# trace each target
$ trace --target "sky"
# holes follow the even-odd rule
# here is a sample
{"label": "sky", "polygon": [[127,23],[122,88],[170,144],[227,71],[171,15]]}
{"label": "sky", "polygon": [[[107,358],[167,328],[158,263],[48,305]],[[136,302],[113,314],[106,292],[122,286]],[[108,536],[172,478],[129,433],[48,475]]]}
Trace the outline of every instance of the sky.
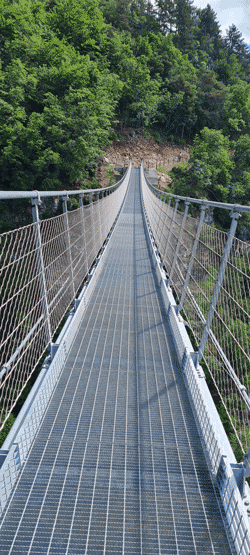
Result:
{"label": "sky", "polygon": [[250,46],[250,0],[194,0],[193,6],[199,8],[205,8],[208,3],[217,15],[217,20],[219,24],[221,29],[222,35],[226,35],[226,31],[233,23],[241,33],[244,40],[246,44]]}

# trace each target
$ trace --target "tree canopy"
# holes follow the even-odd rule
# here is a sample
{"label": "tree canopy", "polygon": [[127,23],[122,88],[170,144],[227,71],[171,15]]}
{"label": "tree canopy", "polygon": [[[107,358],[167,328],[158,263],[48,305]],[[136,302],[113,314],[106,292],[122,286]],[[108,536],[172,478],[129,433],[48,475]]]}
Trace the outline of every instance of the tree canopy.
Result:
{"label": "tree canopy", "polygon": [[[248,168],[239,171],[240,151],[250,132],[250,53],[239,30],[233,24],[223,38],[215,13],[209,4],[203,9],[197,9],[191,0],[157,0],[154,4],[149,0],[56,0],[0,0],[0,188],[5,189],[60,189],[82,187],[92,173],[98,158],[114,137],[118,123],[159,132],[167,141],[171,136],[180,143],[186,141],[195,145],[189,173],[175,171],[173,188],[188,188],[192,177],[197,193],[225,199],[232,195],[240,201],[248,202]],[[221,144],[217,153],[212,153],[210,139]],[[230,183],[238,177],[234,192]],[[222,166],[214,159],[220,157]]]}

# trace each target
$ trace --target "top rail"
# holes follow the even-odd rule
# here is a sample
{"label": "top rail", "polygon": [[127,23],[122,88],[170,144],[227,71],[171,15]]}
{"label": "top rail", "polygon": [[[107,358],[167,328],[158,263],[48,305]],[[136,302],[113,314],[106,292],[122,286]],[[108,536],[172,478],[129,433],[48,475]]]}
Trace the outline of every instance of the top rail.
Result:
{"label": "top rail", "polygon": [[191,197],[187,197],[181,196],[166,192],[161,191],[152,185],[148,180],[145,175],[145,179],[148,185],[151,190],[158,194],[160,192],[162,196],[170,199],[187,202],[194,204],[200,205],[204,205],[207,207],[224,209],[228,211],[236,211],[240,213],[250,213],[250,206],[244,205],[235,204],[218,202],[214,201],[209,201],[205,199],[199,199]]}
{"label": "top rail", "polygon": [[97,189],[83,189],[71,190],[49,191],[39,191],[35,190],[31,191],[0,191],[0,200],[23,199],[27,199],[36,198],[38,199],[52,197],[62,197],[72,195],[88,195],[100,193],[109,192],[116,190],[119,185],[121,180],[115,184],[111,186],[103,188]]}

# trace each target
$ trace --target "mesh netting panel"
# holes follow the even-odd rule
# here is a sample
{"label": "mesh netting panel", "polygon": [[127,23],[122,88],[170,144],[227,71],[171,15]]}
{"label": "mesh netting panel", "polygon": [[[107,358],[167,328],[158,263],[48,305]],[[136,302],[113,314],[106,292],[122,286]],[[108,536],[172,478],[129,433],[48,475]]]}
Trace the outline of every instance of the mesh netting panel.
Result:
{"label": "mesh netting panel", "polygon": [[[198,348],[203,334],[225,249],[228,238],[228,234],[202,222],[198,231],[199,218],[184,217],[184,213],[174,208],[175,198],[168,205],[163,197],[158,197],[159,193],[149,187],[142,177],[143,197],[148,218],[160,254],[178,299],[184,298],[181,307],[191,328]],[[246,450],[250,440],[249,427],[249,413],[242,395],[242,386],[250,397],[250,254],[250,245],[234,238],[229,260],[227,264],[204,354],[204,358],[214,381],[242,449]],[[242,385],[237,387],[233,375],[234,371]],[[196,236],[197,245],[193,253],[192,265],[189,267]]]}
{"label": "mesh netting panel", "polygon": [[39,270],[35,240],[35,226],[31,225],[13,232],[3,234],[0,238],[1,267],[0,272],[0,315],[1,321],[0,344],[0,362],[1,366],[0,375],[0,423],[4,422],[10,413],[13,405],[17,400],[22,390],[25,386],[34,367],[37,351],[40,357],[46,346],[46,324],[44,319],[43,302],[43,297],[41,293],[41,274]]}
{"label": "mesh netting panel", "polygon": [[76,296],[87,274],[95,260],[117,216],[126,191],[129,177],[129,173],[117,188],[104,198],[53,218],[45,220],[0,236],[0,314],[1,320],[0,343],[0,429],[1,429],[35,368],[39,360],[52,341],[53,336],[67,310]]}

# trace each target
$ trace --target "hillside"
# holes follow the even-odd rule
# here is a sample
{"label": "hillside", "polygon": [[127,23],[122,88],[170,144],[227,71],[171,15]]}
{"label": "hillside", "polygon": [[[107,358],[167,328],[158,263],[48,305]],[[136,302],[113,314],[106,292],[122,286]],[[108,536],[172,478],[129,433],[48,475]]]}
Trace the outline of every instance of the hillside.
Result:
{"label": "hillside", "polygon": [[[203,9],[197,9],[190,0],[167,1],[157,0],[154,4],[146,0],[0,0],[1,11],[0,28],[0,189],[47,190],[98,187],[109,178],[110,167],[100,174],[100,159],[106,157],[116,164],[114,151],[127,159],[132,152],[136,165],[142,156],[148,164],[165,163],[164,158],[171,161],[187,143],[193,148],[188,167],[175,167],[164,183],[171,187],[171,191],[197,195],[214,200],[248,204],[250,197],[250,53],[237,28],[233,24],[223,38],[216,15],[209,4]],[[14,226],[11,206],[4,203],[0,224],[1,230]],[[149,135],[162,145],[158,147],[146,140]],[[121,137],[125,130],[129,130],[126,145]],[[139,146],[137,139],[140,131],[142,138]]]}
{"label": "hillside", "polygon": [[[131,159],[133,167],[140,167],[142,159],[145,169],[153,168],[161,170],[157,172],[160,188],[164,190],[170,186],[172,180],[169,174],[172,168],[186,162],[189,158],[189,147],[186,145],[180,146],[169,143],[165,141],[157,141],[150,135],[144,137],[143,135],[130,127],[120,134],[120,139],[115,140],[112,144],[105,152],[105,156],[101,158],[98,166],[97,179],[102,186],[108,186],[110,177],[104,177],[107,173],[110,165],[112,170],[112,168],[126,167]],[[114,171],[114,176],[119,177],[118,173]]]}

